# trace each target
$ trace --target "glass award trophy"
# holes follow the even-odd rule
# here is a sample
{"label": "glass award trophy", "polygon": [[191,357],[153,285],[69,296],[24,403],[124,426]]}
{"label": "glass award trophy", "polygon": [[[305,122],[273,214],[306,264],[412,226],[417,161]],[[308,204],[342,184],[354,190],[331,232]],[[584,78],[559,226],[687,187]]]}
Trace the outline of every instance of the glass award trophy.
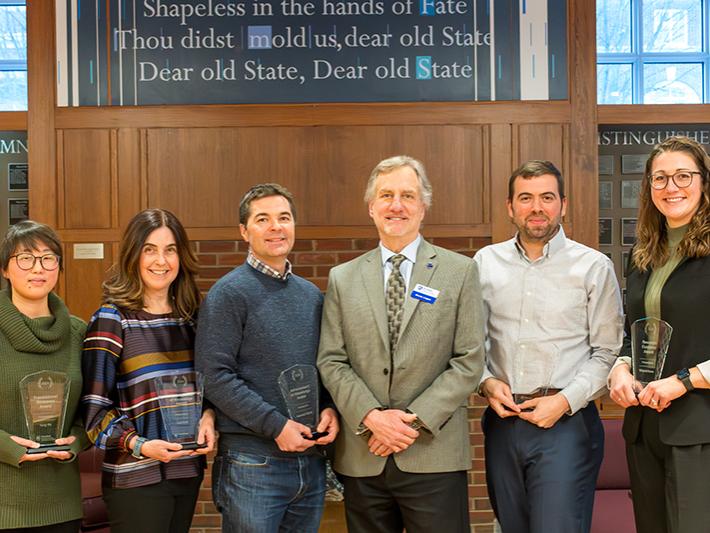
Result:
{"label": "glass award trophy", "polygon": [[186,371],[153,378],[161,411],[164,428],[169,442],[181,444],[183,450],[193,450],[206,447],[207,443],[197,444],[197,438],[200,419],[202,415],[202,407],[204,388],[204,376],[198,371]]}
{"label": "glass award trophy", "polygon": [[67,445],[56,445],[55,441],[62,437],[64,423],[70,387],[70,382],[67,374],[61,372],[47,371],[41,371],[25,376],[19,383],[29,439],[39,443],[40,448],[28,448],[26,454],[33,454],[44,453],[49,450],[60,451],[68,451],[72,448]]}
{"label": "glass award trophy", "polygon": [[650,382],[659,379],[662,373],[673,329],[670,324],[660,319],[652,317],[635,320],[631,327],[632,371],[636,383],[635,388],[637,393]]}
{"label": "glass award trophy", "polygon": [[511,380],[514,403],[519,404],[531,399],[546,396],[551,387],[553,373],[559,357],[559,348],[553,343],[537,340],[521,340],[518,344],[518,352],[514,361],[514,374]]}
{"label": "glass award trophy", "polygon": [[281,393],[286,405],[290,418],[310,428],[312,432],[310,439],[315,440],[328,434],[325,432],[317,432],[316,429],[320,418],[319,401],[319,382],[317,369],[312,365],[297,364],[285,370],[279,375],[278,382]]}

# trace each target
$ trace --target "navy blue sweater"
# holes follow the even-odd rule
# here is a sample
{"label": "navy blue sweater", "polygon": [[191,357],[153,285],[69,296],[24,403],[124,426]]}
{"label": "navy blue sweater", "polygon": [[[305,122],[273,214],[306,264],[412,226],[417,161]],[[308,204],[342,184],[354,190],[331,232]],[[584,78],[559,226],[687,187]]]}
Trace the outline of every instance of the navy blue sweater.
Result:
{"label": "navy blue sweater", "polygon": [[292,455],[280,451],[274,440],[281,432],[289,416],[277,380],[282,371],[296,364],[315,365],[319,339],[323,296],[315,285],[293,274],[285,281],[271,277],[256,270],[246,263],[224,276],[212,287],[200,309],[195,348],[195,367],[205,375],[205,395],[216,408],[218,429],[223,443],[228,442],[229,446],[254,453],[273,455]]}

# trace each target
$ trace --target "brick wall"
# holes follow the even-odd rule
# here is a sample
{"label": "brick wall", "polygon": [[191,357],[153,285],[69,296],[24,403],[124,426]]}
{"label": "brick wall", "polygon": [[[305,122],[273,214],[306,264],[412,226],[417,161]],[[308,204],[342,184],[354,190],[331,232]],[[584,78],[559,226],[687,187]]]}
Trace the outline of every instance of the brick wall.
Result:
{"label": "brick wall", "polygon": [[[374,239],[320,239],[316,240],[297,240],[290,258],[295,273],[308,279],[325,292],[330,267],[350,260],[375,247],[378,241]],[[493,533],[493,516],[486,491],[483,446],[483,438],[480,425],[480,418],[486,403],[478,398],[472,398],[469,414],[473,466],[469,474],[469,505],[473,533]],[[201,266],[198,278],[199,288],[205,292],[222,276],[245,261],[248,247],[244,241],[199,241],[194,244]],[[191,531],[195,533],[215,533],[220,531],[220,516],[212,503],[210,487],[211,477],[209,469],[202,488]],[[471,256],[480,248],[490,243],[489,238],[433,238],[432,243]],[[329,521],[337,522],[337,517],[330,520],[342,510],[337,507],[328,511]],[[336,526],[323,524],[321,531],[340,531]]]}

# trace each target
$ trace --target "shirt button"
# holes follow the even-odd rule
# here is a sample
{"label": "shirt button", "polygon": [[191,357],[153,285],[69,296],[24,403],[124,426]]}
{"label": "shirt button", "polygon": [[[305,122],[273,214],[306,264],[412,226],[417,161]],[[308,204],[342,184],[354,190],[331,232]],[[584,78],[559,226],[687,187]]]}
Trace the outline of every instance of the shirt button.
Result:
{"label": "shirt button", "polygon": [[526,323],[530,322],[529,321],[529,319],[525,318],[524,321]]}
{"label": "shirt button", "polygon": [[533,294],[529,291],[527,291],[526,294],[527,296],[531,296]]}
{"label": "shirt button", "polygon": [[389,373],[389,369],[388,368],[384,368],[383,370],[383,374],[386,375],[390,374]]}

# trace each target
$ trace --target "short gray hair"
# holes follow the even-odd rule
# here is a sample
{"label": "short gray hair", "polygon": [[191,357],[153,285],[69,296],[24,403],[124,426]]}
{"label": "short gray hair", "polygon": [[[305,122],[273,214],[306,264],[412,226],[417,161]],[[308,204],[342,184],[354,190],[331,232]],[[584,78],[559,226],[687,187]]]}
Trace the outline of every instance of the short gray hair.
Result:
{"label": "short gray hair", "polygon": [[417,176],[419,184],[420,193],[422,201],[427,209],[431,206],[432,200],[432,187],[423,164],[419,161],[409,156],[402,155],[391,157],[383,160],[375,166],[370,175],[367,185],[364,197],[365,202],[368,204],[374,199],[375,191],[375,184],[379,175],[389,173],[406,166],[411,168]]}

